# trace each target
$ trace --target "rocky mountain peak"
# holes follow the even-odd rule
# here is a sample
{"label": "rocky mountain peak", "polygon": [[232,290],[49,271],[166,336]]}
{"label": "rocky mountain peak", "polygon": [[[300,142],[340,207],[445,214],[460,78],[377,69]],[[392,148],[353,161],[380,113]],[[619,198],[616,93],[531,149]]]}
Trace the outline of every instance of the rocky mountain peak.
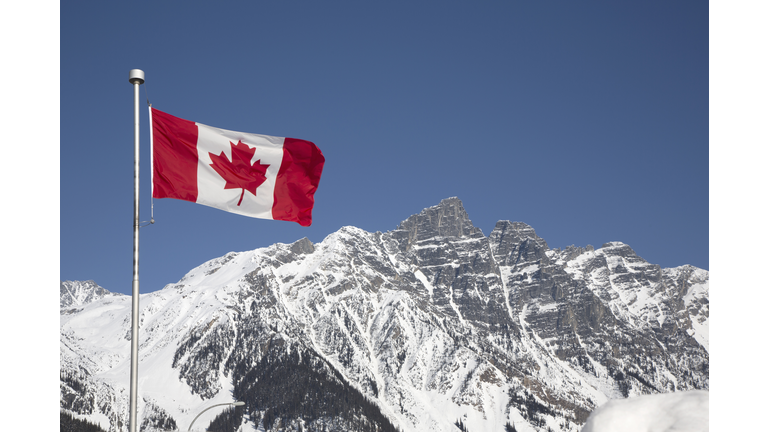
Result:
{"label": "rocky mountain peak", "polygon": [[494,228],[489,237],[490,243],[494,254],[497,258],[501,262],[507,265],[513,265],[520,262],[533,262],[541,260],[546,261],[545,253],[549,249],[546,241],[538,236],[532,227],[522,222],[499,221]]}
{"label": "rocky mountain peak", "polygon": [[493,237],[494,235],[499,236],[507,241],[518,243],[528,239],[539,242],[540,241],[545,241],[537,235],[533,227],[523,222],[498,221],[491,235]]}
{"label": "rocky mountain peak", "polygon": [[290,249],[293,253],[300,254],[310,254],[315,251],[313,243],[307,238],[305,237],[290,245]]}
{"label": "rocky mountain peak", "polygon": [[634,250],[627,244],[617,241],[614,241],[603,244],[600,250],[602,255],[608,259],[622,259],[628,262],[634,263],[639,265],[648,264],[645,260],[638,256]]}
{"label": "rocky mountain peak", "polygon": [[105,289],[97,284],[92,280],[85,281],[60,281],[60,309],[79,306],[95,301],[104,297],[118,295]]}
{"label": "rocky mountain peak", "polygon": [[483,237],[482,231],[473,225],[461,201],[456,196],[442,200],[438,205],[424,209],[418,214],[411,216],[400,224],[396,230],[401,231],[406,231],[409,244],[430,239],[439,238]]}

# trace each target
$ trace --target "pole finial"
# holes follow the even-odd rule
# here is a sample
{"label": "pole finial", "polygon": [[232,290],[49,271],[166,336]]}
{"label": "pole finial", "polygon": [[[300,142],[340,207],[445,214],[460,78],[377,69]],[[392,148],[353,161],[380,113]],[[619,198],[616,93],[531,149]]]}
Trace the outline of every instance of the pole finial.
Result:
{"label": "pole finial", "polygon": [[144,79],[144,71],[139,69],[131,69],[129,75],[129,82],[132,84],[138,83],[139,84],[143,84],[145,80]]}

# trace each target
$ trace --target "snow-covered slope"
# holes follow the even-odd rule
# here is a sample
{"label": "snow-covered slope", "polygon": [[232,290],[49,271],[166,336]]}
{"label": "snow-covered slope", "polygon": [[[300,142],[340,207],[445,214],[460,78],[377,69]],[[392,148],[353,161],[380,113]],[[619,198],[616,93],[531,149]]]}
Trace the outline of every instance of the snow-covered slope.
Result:
{"label": "snow-covered slope", "polygon": [[[323,426],[331,430],[362,430],[374,422],[380,430],[454,431],[458,421],[471,431],[502,431],[507,423],[519,431],[552,430],[578,431],[593,409],[611,399],[640,394],[708,388],[708,273],[690,266],[666,269],[647,263],[621,242],[608,243],[599,249],[574,247],[551,251],[526,223],[501,221],[487,238],[472,224],[458,199],[450,198],[411,217],[388,233],[371,233],[347,226],[315,245],[306,239],[216,258],[190,271],[180,282],[141,296],[139,414],[147,426],[186,429],[194,417],[208,406],[237,399],[247,402],[243,410],[226,416],[242,430],[274,430],[291,425],[309,430]],[[130,333],[130,297],[111,295],[65,308],[62,284],[61,345],[62,407],[114,430],[127,419]],[[194,424],[203,428],[217,415],[213,410]],[[334,414],[344,399],[345,414]]]}

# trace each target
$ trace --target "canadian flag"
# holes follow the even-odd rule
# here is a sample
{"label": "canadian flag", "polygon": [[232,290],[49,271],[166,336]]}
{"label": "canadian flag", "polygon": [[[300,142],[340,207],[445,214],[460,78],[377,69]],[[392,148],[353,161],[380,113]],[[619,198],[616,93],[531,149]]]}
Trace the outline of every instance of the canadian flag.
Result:
{"label": "canadian flag", "polygon": [[172,198],[194,202],[226,211],[257,218],[299,222],[303,226],[311,226],[314,194],[318,186],[325,159],[318,147],[310,141],[225,130],[178,118],[150,107],[152,158],[152,194],[154,198]]}

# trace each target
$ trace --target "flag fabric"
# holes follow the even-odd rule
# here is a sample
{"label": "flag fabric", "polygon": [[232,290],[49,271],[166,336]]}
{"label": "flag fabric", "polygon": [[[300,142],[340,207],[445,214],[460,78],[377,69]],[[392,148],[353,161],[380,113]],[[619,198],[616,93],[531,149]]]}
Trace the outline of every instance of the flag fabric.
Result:
{"label": "flag fabric", "polygon": [[314,195],[318,186],[325,159],[318,147],[310,141],[225,130],[178,118],[150,107],[152,155],[152,194],[154,198],[171,198],[194,202],[226,211],[257,218],[290,221],[294,221],[303,226],[311,226]]}

